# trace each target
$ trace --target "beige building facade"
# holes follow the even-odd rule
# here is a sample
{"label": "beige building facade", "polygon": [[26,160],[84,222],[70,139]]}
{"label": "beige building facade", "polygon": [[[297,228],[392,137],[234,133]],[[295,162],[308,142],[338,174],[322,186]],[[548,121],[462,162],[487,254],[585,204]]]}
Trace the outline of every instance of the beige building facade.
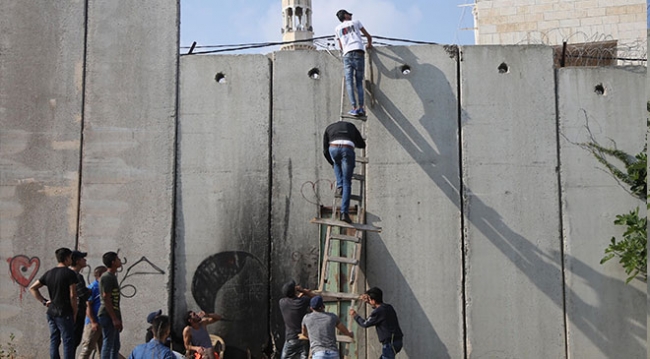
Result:
{"label": "beige building facade", "polygon": [[647,49],[646,40],[646,0],[476,0],[474,10],[476,44],[537,44],[560,45],[564,42],[570,44],[603,43],[605,47],[614,48],[617,56],[638,57],[645,58]]}

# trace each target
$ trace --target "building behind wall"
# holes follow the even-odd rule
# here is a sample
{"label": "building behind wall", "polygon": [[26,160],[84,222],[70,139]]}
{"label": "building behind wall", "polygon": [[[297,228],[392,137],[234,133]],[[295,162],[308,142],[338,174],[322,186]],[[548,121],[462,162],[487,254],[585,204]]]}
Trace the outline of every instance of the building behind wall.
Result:
{"label": "building behind wall", "polygon": [[[556,45],[556,64],[564,50],[566,65],[621,65],[626,64],[645,65],[645,61],[619,60],[615,58],[638,59],[645,59],[647,50],[646,37],[646,2],[641,0],[475,0],[474,15],[476,44],[539,44]],[[562,46],[565,41],[568,46],[562,51]]]}
{"label": "building behind wall", "polygon": [[282,0],[283,27],[281,28],[282,38],[283,42],[289,42],[289,44],[281,46],[281,50],[314,50],[315,48],[312,41],[309,41],[313,38],[312,11],[311,0]]}

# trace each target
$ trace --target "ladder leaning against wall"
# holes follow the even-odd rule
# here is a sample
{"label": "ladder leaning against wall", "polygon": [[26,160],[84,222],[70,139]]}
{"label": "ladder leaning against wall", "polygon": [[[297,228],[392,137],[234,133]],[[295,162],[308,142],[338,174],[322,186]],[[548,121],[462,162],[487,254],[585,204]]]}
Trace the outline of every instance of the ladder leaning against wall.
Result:
{"label": "ladder leaning against wall", "polygon": [[[366,223],[366,181],[368,160],[367,145],[365,149],[356,149],[357,153],[354,173],[352,177],[352,184],[350,200],[350,212],[353,222],[347,223],[339,220],[341,200],[340,195],[335,195],[331,209],[331,218],[313,218],[310,223],[319,224],[324,232],[325,237],[322,247],[322,258],[320,272],[319,284],[317,292],[327,303],[336,305],[338,314],[344,323],[347,322],[347,328],[352,330],[353,318],[348,315],[348,309],[356,307],[359,296],[358,282],[363,243],[366,232],[381,232],[381,228]],[[366,141],[366,117],[357,117],[349,115],[344,112],[345,90],[345,79],[343,79],[341,93],[341,119],[352,120],[360,123],[358,127],[362,136]],[[337,335],[338,343],[352,343],[353,339],[342,335]],[[321,217],[324,211],[321,207]],[[352,356],[345,355],[346,359]]]}

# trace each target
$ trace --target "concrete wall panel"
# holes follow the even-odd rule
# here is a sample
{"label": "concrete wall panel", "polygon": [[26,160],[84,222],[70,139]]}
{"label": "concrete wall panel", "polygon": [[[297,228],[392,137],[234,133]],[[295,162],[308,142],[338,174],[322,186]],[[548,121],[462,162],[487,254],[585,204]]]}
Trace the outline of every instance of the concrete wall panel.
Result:
{"label": "concrete wall panel", "polygon": [[461,64],[462,146],[466,247],[467,334],[469,357],[530,358],[550,357],[559,358],[565,355],[562,285],[562,266],[558,196],[556,128],[553,63],[551,47],[477,46],[463,48],[463,60]]}
{"label": "concrete wall panel", "polygon": [[[331,205],[334,192],[334,173],[322,153],[322,137],[325,126],[339,119],[342,71],[341,61],[326,52],[296,51],[281,51],[274,53],[273,76],[272,175],[271,237],[273,246],[271,258],[272,271],[271,280],[271,332],[280,347],[284,340],[284,326],[277,303],[281,296],[281,285],[292,278],[305,287],[316,288],[318,284],[319,230],[317,225],[309,223],[310,219],[318,216],[320,205]],[[313,69],[319,70],[319,79],[309,78],[308,73]]]}
{"label": "concrete wall panel", "polygon": [[169,301],[168,291],[169,285],[173,200],[178,34],[177,28],[179,11],[177,1],[141,1],[136,4],[128,1],[88,1],[88,25],[81,204],[80,243],[82,249],[89,252],[89,265],[100,265],[102,253],[117,250],[125,262],[122,272],[118,273],[123,297],[121,304],[125,328],[122,334],[122,354],[127,356],[134,346],[142,342],[146,326],[146,314],[156,309],[167,309]]}
{"label": "concrete wall panel", "polygon": [[[461,259],[460,192],[458,129],[457,70],[456,49],[439,46],[379,47],[371,52],[372,67],[365,77],[373,82],[371,92],[376,101],[369,109],[367,152],[369,157],[367,186],[368,200],[367,221],[383,228],[383,232],[369,234],[366,243],[366,274],[368,286],[379,286],[384,292],[384,300],[396,308],[405,337],[403,356],[411,358],[463,358]],[[368,332],[369,357],[378,357],[382,349],[372,328]]]}
{"label": "concrete wall panel", "polygon": [[[60,247],[74,248],[77,231],[79,159],[81,127],[84,21],[84,2],[67,1],[5,1],[0,7],[0,247],[2,261],[9,269],[0,279],[0,343],[5,346],[11,341],[23,358],[41,358],[49,356],[48,347],[43,345],[33,346],[33,338],[49,338],[44,307],[27,292],[30,285],[57,263],[53,252]],[[48,298],[47,288],[42,288],[41,293]],[[10,341],[11,333],[16,337]]]}
{"label": "concrete wall panel", "polygon": [[[174,302],[176,331],[180,334],[184,325],[183,316],[187,310],[216,312],[233,321],[218,323],[210,327],[210,331],[223,337],[229,348],[230,356],[235,351],[245,354],[248,348],[257,357],[268,338],[268,262],[269,186],[270,60],[262,55],[240,56],[199,56],[183,57],[181,62],[178,164]],[[216,81],[218,73],[221,81]]]}
{"label": "concrete wall panel", "polygon": [[[627,276],[616,258],[603,265],[598,265],[612,237],[620,239],[625,227],[613,225],[616,215],[628,213],[639,205],[641,214],[645,217],[645,203],[626,192],[629,187],[619,182],[580,144],[594,141],[606,147],[614,147],[633,155],[641,151],[645,143],[645,97],[643,92],[637,90],[645,85],[646,67],[629,68],[566,68],[558,70],[558,102],[561,137],[561,174],[563,194],[562,209],[565,248],[566,294],[566,310],[568,321],[568,352],[571,357],[607,358],[616,357],[638,358],[646,356],[646,322],[645,318],[646,284],[636,280],[627,285],[624,280]],[[597,93],[597,86],[603,86],[604,94]],[[619,161],[610,157],[612,163],[619,165]]]}

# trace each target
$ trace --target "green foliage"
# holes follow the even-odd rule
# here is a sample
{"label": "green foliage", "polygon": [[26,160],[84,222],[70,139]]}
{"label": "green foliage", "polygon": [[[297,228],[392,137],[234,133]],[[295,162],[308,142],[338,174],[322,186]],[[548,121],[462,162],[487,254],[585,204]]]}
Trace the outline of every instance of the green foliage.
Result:
{"label": "green foliage", "polygon": [[639,206],[634,210],[627,214],[617,216],[614,224],[628,226],[623,235],[623,239],[618,241],[613,236],[610,244],[605,250],[605,254],[600,263],[602,264],[615,257],[619,257],[619,261],[628,275],[626,283],[637,277],[647,282],[647,217],[639,218]]}
{"label": "green foliage", "polygon": [[[629,186],[632,194],[638,198],[645,201],[647,197],[647,144],[644,146],[643,151],[634,156],[632,156],[621,150],[606,148],[594,142],[584,144],[585,147],[589,149],[599,162],[605,166],[615,177]],[[621,161],[625,166],[626,172],[622,171],[606,159],[606,154]]]}
{"label": "green foliage", "polygon": [[0,344],[0,359],[15,359],[17,355],[17,352],[14,343],[15,337],[14,333],[10,333],[10,341],[8,342],[4,345]]}
{"label": "green foliage", "polygon": [[[605,250],[605,255],[600,262],[602,264],[615,257],[619,258],[619,262],[623,267],[628,277],[625,283],[629,283],[632,279],[637,278],[647,282],[647,217],[639,218],[639,206],[628,214],[617,215],[614,224],[627,227],[621,240],[612,237],[610,244]],[[594,141],[582,145],[590,151],[596,158],[603,165],[619,180],[628,185],[631,194],[647,203],[647,138],[646,144],[641,152],[634,156],[630,155],[623,151],[604,147]],[[625,168],[624,172],[610,162],[606,156],[612,157],[624,163]],[[648,112],[650,112],[650,101],[647,105]],[[647,120],[647,126],[650,126],[650,120]],[[650,209],[650,205],[645,207]]]}

